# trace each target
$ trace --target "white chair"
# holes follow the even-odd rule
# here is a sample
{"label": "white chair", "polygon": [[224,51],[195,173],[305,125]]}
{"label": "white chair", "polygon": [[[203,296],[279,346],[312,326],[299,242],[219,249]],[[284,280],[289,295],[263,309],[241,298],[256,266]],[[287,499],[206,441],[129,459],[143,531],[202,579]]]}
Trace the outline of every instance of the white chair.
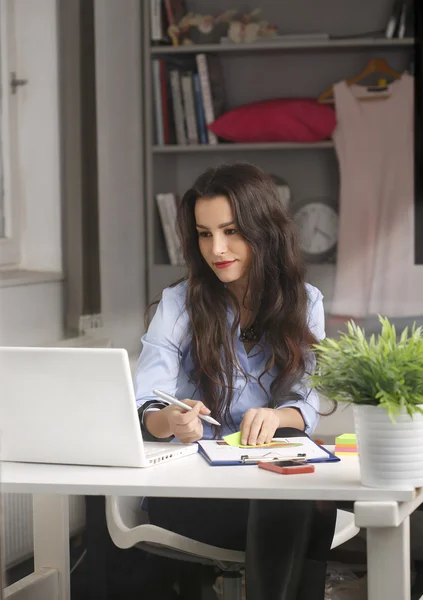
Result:
{"label": "white chair", "polygon": [[[117,547],[127,549],[136,546],[148,552],[172,558],[215,566],[220,569],[223,577],[223,594],[225,600],[241,600],[241,579],[240,572],[243,568],[245,563],[245,553],[226,549],[205,544],[147,523],[147,514],[140,509],[140,499],[136,497],[127,497],[107,496],[106,501],[106,515],[108,530],[112,540]],[[355,525],[353,514],[342,510],[338,510],[335,534],[332,543],[332,548],[339,546],[355,536],[359,532],[359,528]]]}

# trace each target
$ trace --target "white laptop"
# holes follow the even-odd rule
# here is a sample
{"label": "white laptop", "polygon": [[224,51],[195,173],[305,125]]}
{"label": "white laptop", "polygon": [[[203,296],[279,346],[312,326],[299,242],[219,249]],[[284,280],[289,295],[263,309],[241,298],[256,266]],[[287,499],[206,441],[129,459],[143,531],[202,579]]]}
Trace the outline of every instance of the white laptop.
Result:
{"label": "white laptop", "polygon": [[7,461],[102,466],[135,467],[146,467],[185,456],[197,452],[197,444],[143,442],[138,416],[127,351],[119,349],[42,348],[0,347],[0,432],[2,460]]}

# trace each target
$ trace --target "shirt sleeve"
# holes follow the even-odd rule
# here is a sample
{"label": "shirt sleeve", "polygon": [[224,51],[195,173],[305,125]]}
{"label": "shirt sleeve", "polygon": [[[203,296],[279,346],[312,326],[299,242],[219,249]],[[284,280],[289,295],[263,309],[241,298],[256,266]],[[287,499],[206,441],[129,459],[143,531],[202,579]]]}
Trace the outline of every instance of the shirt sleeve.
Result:
{"label": "shirt sleeve", "polygon": [[175,396],[181,360],[181,345],[186,333],[188,319],[183,302],[176,288],[169,288],[164,291],[148,330],[142,338],[142,350],[137,363],[134,379],[136,401],[138,410],[148,400],[160,400],[151,390],[158,389]]}
{"label": "shirt sleeve", "polygon": [[[279,408],[291,407],[299,409],[305,422],[305,433],[310,435],[315,429],[319,421],[319,415],[320,401],[317,391],[309,386],[308,381],[308,376],[314,372],[316,361],[314,353],[310,351],[306,363],[306,373],[300,382],[293,387],[292,391],[303,398],[288,401],[283,403]],[[325,320],[323,302],[323,296],[317,288],[313,288],[314,292],[313,296],[310,300],[308,315],[308,322],[310,330],[319,341],[325,338]]]}

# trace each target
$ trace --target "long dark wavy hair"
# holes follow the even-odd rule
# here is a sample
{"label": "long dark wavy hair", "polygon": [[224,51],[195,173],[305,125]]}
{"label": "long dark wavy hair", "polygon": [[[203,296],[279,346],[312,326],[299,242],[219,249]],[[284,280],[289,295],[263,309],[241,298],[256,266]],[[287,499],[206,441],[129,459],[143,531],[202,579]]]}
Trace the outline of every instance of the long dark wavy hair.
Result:
{"label": "long dark wavy hair", "polygon": [[[240,322],[240,309],[237,299],[217,277],[202,256],[199,247],[194,211],[197,198],[213,199],[218,196],[225,196],[231,205],[236,228],[252,249],[252,259],[244,301],[254,316],[256,328],[270,348],[269,357],[258,381],[275,366],[277,373],[270,386],[269,407],[274,408],[295,397],[291,389],[304,377],[312,345],[318,341],[309,329],[307,319],[308,298],[305,282],[305,267],[295,226],[283,207],[277,188],[272,178],[258,167],[247,163],[237,163],[207,170],[183,196],[178,206],[177,227],[188,272],[186,306],[190,324],[190,350],[193,366],[190,376],[197,389],[201,389],[201,398],[215,419],[224,418],[228,423],[233,390],[234,369],[239,369],[248,378],[239,365],[234,348],[234,341]],[[228,306],[233,310],[235,318],[228,332]]]}

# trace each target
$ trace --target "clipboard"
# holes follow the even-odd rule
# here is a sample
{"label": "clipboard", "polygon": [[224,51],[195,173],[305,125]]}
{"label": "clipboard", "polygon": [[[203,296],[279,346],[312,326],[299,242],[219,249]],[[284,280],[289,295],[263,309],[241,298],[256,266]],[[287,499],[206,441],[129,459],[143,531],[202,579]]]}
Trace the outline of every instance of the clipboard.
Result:
{"label": "clipboard", "polygon": [[[217,440],[207,440],[198,442],[198,451],[211,466],[234,466],[257,465],[259,461],[264,461],[269,462],[283,460],[301,460],[311,463],[334,462],[339,462],[340,458],[335,455],[315,442],[305,433],[295,429],[287,428],[278,430],[277,435],[277,439],[284,438],[290,438],[286,441],[300,441],[305,438],[303,447],[286,448],[282,451],[276,447],[262,448],[255,449],[227,447],[224,451],[217,449]],[[309,455],[304,456],[304,449]],[[283,435],[283,433],[288,433],[288,435]],[[229,457],[233,454],[234,458]]]}

